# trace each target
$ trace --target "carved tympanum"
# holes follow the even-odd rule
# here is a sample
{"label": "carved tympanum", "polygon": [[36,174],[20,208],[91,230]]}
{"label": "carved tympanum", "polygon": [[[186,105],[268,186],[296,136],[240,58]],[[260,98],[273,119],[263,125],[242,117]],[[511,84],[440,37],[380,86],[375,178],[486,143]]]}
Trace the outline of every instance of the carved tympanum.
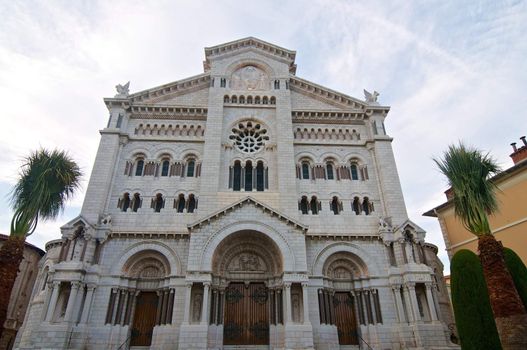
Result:
{"label": "carved tympanum", "polygon": [[262,70],[252,65],[248,65],[241,68],[235,71],[232,75],[230,85],[231,89],[238,90],[268,90],[270,85],[268,75]]}

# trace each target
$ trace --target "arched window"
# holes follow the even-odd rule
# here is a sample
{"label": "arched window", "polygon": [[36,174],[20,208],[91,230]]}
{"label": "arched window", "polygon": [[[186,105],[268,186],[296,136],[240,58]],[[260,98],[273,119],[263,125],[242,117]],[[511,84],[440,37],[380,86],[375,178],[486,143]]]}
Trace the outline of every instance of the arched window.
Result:
{"label": "arched window", "polygon": [[132,206],[132,210],[133,212],[137,212],[139,208],[140,208],[142,203],[142,198],[141,200],[140,195],[139,193],[135,193],[133,197]]}
{"label": "arched window", "polygon": [[179,213],[183,213],[186,205],[185,198],[183,194],[179,194],[179,195],[176,201],[175,206],[177,208],[177,212]]}
{"label": "arched window", "polygon": [[224,97],[224,103],[229,103],[229,97],[230,96],[226,95]]}
{"label": "arched window", "polygon": [[231,103],[237,103],[237,98],[234,94],[231,98]]}
{"label": "arched window", "polygon": [[308,210],[309,206],[308,200],[306,196],[303,196],[299,204],[299,210],[300,210],[302,214],[308,214]]}
{"label": "arched window", "polygon": [[161,174],[161,176],[167,176],[169,175],[170,161],[166,159],[162,161]]}
{"label": "arched window", "polygon": [[253,185],[253,168],[252,163],[251,161],[247,161],[245,167],[245,191],[252,191]]}
{"label": "arched window", "polygon": [[141,176],[143,175],[144,165],[144,161],[143,159],[139,159],[137,162],[136,167],[135,176]]}
{"label": "arched window", "polygon": [[356,215],[360,215],[361,210],[361,206],[359,197],[354,197],[354,199],[352,203],[352,208]]}
{"label": "arched window", "polygon": [[241,189],[241,165],[240,161],[236,161],[233,168],[233,186],[232,186],[234,191],[240,191]]}
{"label": "arched window", "polygon": [[164,200],[162,194],[158,193],[159,194],[156,194],[154,201],[153,199],[153,203],[152,207],[154,208],[154,212],[160,212],[161,210],[164,206]]}
{"label": "arched window", "polygon": [[225,88],[226,86],[226,80],[225,78],[221,78],[220,81],[220,87]]}
{"label": "arched window", "polygon": [[373,210],[373,207],[371,202],[370,202],[368,197],[364,197],[362,205],[364,213],[367,215],[370,215]]}
{"label": "arched window", "polygon": [[332,163],[330,162],[329,161],[326,165],[326,175],[328,180],[333,180],[334,178],[334,168]]}
{"label": "arched window", "polygon": [[270,99],[270,103],[271,105],[275,105],[276,103],[276,98],[275,97],[271,97]]}
{"label": "arched window", "polygon": [[302,162],[302,179],[309,179],[310,177],[310,166],[308,162],[307,161],[303,161],[305,162]]}
{"label": "arched window", "polygon": [[264,165],[262,161],[258,161],[257,163],[256,172],[256,190],[259,191],[264,191],[265,185],[265,172]]}
{"label": "arched window", "polygon": [[241,104],[245,104],[245,97],[244,96],[240,96],[239,99],[239,103]]}
{"label": "arched window", "polygon": [[268,103],[268,97],[266,96],[265,95],[262,99],[262,104],[263,104],[267,105]]}
{"label": "arched window", "polygon": [[121,200],[120,198],[119,205],[121,211],[126,212],[127,210],[130,206],[131,201],[129,193],[124,193],[124,194]]}
{"label": "arched window", "polygon": [[197,207],[197,202],[194,195],[190,193],[187,205],[188,206],[187,211],[189,213],[193,213],[194,211]]}
{"label": "arched window", "polygon": [[194,177],[195,171],[195,160],[193,159],[189,159],[187,162],[187,167],[186,176],[189,177]]}
{"label": "arched window", "polygon": [[279,80],[275,80],[274,83],[274,89],[280,89],[280,82]]}
{"label": "arched window", "polygon": [[337,215],[339,214],[342,208],[341,209],[341,204],[338,198],[339,197],[334,196],[331,202],[330,201],[330,206],[331,212],[332,210],[334,214]]}
{"label": "arched window", "polygon": [[353,163],[352,163],[350,168],[351,172],[351,179],[353,180],[357,180],[359,179],[358,174],[358,168],[357,164]]}
{"label": "arched window", "polygon": [[318,201],[316,196],[312,196],[310,203],[310,205],[311,213],[314,215],[318,215],[318,213],[320,209],[320,205],[319,201]]}
{"label": "arched window", "polygon": [[252,96],[248,96],[247,99],[247,104],[252,104],[253,102],[253,97]]}
{"label": "arched window", "polygon": [[260,104],[260,97],[258,96],[256,96],[254,102],[255,100],[255,104]]}

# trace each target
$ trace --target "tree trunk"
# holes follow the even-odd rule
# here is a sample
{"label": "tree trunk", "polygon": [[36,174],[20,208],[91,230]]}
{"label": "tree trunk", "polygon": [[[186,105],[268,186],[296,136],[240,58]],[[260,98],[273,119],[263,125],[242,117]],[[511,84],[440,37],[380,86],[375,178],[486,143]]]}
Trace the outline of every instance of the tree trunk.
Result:
{"label": "tree trunk", "polygon": [[18,273],[19,266],[23,258],[25,237],[21,237],[9,236],[9,237],[0,248],[0,338],[4,329],[4,324],[6,320],[10,297],[13,286]]}
{"label": "tree trunk", "polygon": [[478,243],[478,247],[480,254],[480,258],[488,290],[490,301],[503,350],[523,350],[527,349],[527,313],[516,289],[512,278],[506,267],[503,254],[503,247],[501,243],[497,241],[493,235],[488,235],[480,236]]}

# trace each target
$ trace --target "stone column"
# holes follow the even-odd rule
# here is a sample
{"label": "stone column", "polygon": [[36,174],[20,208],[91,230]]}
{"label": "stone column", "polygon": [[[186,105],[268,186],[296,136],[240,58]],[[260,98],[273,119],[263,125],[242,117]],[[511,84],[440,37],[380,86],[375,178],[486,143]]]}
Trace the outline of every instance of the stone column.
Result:
{"label": "stone column", "polygon": [[405,285],[403,288],[403,292],[405,300],[406,307],[407,309],[408,321],[410,322],[414,322],[415,320],[413,311],[412,302],[411,302],[408,288]]}
{"label": "stone column", "polygon": [[84,306],[82,312],[81,319],[80,323],[85,324],[88,322],[89,312],[90,314],[94,290],[95,290],[95,285],[93,284],[88,284],[87,287],[87,291],[86,298],[84,304]]}
{"label": "stone column", "polygon": [[75,303],[77,296],[78,291],[80,286],[80,282],[76,281],[72,282],[71,283],[71,288],[69,297],[66,309],[64,320],[68,322],[72,321],[73,311],[75,304]]}
{"label": "stone column", "polygon": [[291,323],[291,283],[284,283],[284,290],[283,297],[285,302],[284,303],[284,325],[290,323]]}
{"label": "stone column", "polygon": [[308,283],[302,283],[303,306],[303,323],[306,324],[310,324],[309,315],[308,295]]}
{"label": "stone column", "polygon": [[188,324],[189,322],[190,311],[191,303],[191,295],[192,283],[187,283],[186,286],[185,302],[184,311],[183,323],[184,323]]}
{"label": "stone column", "polygon": [[378,321],[377,320],[376,308],[375,299],[373,295],[373,290],[369,290],[368,293],[370,302],[370,306],[372,317],[372,322],[373,324],[377,324]]}
{"label": "stone column", "polygon": [[126,313],[128,309],[128,307],[129,301],[128,303],[129,298],[129,294],[130,294],[128,290],[124,290],[124,300],[122,306],[120,320],[120,325],[123,326],[126,324],[125,321]]}
{"label": "stone column", "polygon": [[[283,298],[282,299],[282,303],[279,303],[279,301],[282,296],[282,291],[279,289],[278,288],[275,292],[275,310],[276,320],[276,324],[282,323],[283,324],[283,305],[282,306],[282,310],[280,310],[280,304],[283,304]],[[280,314],[282,317],[282,318],[280,318]]]}
{"label": "stone column", "polygon": [[201,322],[199,322],[203,325],[207,325],[208,323],[208,319],[209,311],[208,313],[209,305],[209,292],[210,284],[208,283],[203,283],[203,289],[204,287],[201,315]]}
{"label": "stone column", "polygon": [[366,298],[365,293],[366,295],[366,291],[364,288],[361,292],[361,296],[364,314],[365,315],[364,320],[365,321],[364,324],[367,325],[371,323],[370,316],[367,305]]}
{"label": "stone column", "polygon": [[53,316],[56,306],[58,300],[60,285],[61,281],[53,281],[52,284],[52,292],[46,315],[45,321],[48,322],[52,321]]}
{"label": "stone column", "polygon": [[408,283],[407,286],[411,302],[413,313],[414,319],[417,321],[421,321],[421,319],[418,306],[417,298],[415,288],[415,283]]}
{"label": "stone column", "polygon": [[402,301],[400,290],[401,286],[399,285],[394,285],[396,286],[392,286],[393,293],[395,294],[396,306],[399,320],[400,324],[406,321],[406,319],[404,311],[404,307]]}
{"label": "stone column", "polygon": [[438,319],[437,311],[435,307],[434,300],[433,298],[431,289],[432,285],[431,283],[427,283],[425,284],[426,290],[426,294],[427,302],[429,309],[432,321],[437,321]]}

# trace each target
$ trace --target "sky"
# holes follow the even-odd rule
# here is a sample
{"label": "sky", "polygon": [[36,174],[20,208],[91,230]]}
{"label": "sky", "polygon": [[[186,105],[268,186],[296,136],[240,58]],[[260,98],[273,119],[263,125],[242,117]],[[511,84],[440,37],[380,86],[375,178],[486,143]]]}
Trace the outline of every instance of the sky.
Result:
{"label": "sky", "polygon": [[525,115],[527,76],[527,1],[356,1],[330,0],[300,1],[37,1],[0,1],[0,101],[4,109],[0,115],[0,233],[8,233],[12,213],[9,207],[9,195],[25,156],[40,147],[65,149],[78,162],[84,173],[82,190],[69,202],[63,214],[54,221],[42,222],[28,241],[42,248],[48,240],[60,238],[59,227],[79,214],[99,141],[99,132],[105,125],[109,116],[101,98],[115,96],[115,84],[131,81],[131,93],[202,73],[203,48],[251,36],[297,51],[297,76],[362,99],[364,89],[380,91],[379,102],[392,107],[386,121],[387,133],[394,138],[393,149],[410,218],[427,231],[426,240],[439,246],[439,253],[448,274],[449,264],[437,219],[424,217],[422,213],[444,202],[445,181],[431,159],[440,156],[447,146],[460,140],[492,154],[504,169],[510,167],[511,142],[520,142],[519,137],[527,134],[527,119]]}

